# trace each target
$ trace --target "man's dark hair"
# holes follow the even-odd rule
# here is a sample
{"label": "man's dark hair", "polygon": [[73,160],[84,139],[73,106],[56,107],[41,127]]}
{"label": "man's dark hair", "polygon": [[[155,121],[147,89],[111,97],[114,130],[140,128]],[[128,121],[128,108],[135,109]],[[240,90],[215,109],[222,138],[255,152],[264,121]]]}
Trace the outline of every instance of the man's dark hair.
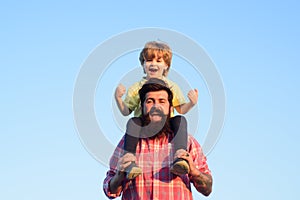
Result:
{"label": "man's dark hair", "polygon": [[150,78],[142,87],[139,91],[139,95],[141,103],[141,108],[143,109],[145,98],[146,100],[146,95],[148,92],[159,91],[163,90],[167,92],[168,94],[168,99],[170,106],[172,106],[173,94],[169,87],[168,86],[163,80],[156,78]]}
{"label": "man's dark hair", "polygon": [[150,121],[149,114],[145,114],[143,109],[146,98],[146,94],[149,92],[162,91],[166,91],[168,95],[168,100],[170,107],[172,106],[173,94],[169,87],[168,86],[163,80],[156,78],[151,78],[145,83],[139,91],[139,96],[141,101],[142,113],[142,120],[143,126],[147,126],[145,127],[147,128],[142,130],[145,131],[141,134],[148,135],[149,137],[149,133],[152,133],[154,138],[155,137],[161,135],[172,133],[172,130],[170,124],[170,113],[167,115],[165,120],[163,120],[161,126],[157,124],[151,125]]}

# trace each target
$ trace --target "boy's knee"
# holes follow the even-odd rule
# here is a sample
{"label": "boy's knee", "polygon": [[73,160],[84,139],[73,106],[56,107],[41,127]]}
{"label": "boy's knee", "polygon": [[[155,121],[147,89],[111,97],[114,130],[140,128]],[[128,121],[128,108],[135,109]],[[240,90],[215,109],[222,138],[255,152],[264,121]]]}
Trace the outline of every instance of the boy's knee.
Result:
{"label": "boy's knee", "polygon": [[140,117],[133,117],[129,119],[127,123],[127,128],[130,127],[131,127],[140,126],[138,127],[142,126],[142,121]]}
{"label": "boy's knee", "polygon": [[180,123],[187,124],[187,121],[185,117],[181,115],[177,115],[173,117],[172,116],[172,121],[175,123]]}
{"label": "boy's knee", "polygon": [[129,120],[132,120],[132,123],[136,124],[134,125],[142,126],[142,119],[139,117],[133,117]]}

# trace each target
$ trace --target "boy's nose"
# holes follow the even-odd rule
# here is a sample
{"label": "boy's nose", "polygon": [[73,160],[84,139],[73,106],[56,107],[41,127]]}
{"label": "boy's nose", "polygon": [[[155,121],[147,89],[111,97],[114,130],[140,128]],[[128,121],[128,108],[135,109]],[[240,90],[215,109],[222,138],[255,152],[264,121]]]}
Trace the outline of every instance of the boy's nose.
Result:
{"label": "boy's nose", "polygon": [[151,64],[154,65],[158,64],[157,63],[156,60],[152,60]]}

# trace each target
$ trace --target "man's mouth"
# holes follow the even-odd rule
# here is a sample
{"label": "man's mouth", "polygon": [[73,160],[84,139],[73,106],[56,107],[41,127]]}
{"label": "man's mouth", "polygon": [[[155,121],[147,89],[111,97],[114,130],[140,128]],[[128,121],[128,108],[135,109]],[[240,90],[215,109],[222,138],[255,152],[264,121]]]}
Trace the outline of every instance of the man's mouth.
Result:
{"label": "man's mouth", "polygon": [[159,116],[163,116],[164,114],[161,110],[157,109],[154,109],[150,110],[149,114],[153,116],[155,115]]}
{"label": "man's mouth", "polygon": [[160,113],[154,112],[149,114],[152,116],[162,116],[162,114]]}

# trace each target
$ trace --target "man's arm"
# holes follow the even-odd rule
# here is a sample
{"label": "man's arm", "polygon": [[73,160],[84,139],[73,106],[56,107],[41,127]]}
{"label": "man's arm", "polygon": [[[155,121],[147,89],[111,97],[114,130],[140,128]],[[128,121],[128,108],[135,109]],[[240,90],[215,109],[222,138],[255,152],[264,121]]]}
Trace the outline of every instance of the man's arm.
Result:
{"label": "man's arm", "polygon": [[204,173],[199,170],[196,166],[191,155],[187,151],[183,151],[179,153],[181,154],[175,155],[179,158],[182,158],[188,161],[190,168],[189,176],[194,185],[198,192],[202,193],[203,195],[208,196],[212,191],[212,181],[213,183],[212,177],[210,174]]}
{"label": "man's arm", "polygon": [[198,192],[202,193],[203,195],[208,196],[212,191],[212,177],[211,175],[200,172],[198,169],[195,169],[192,173],[192,170],[189,175],[190,175],[192,180],[194,183],[194,185]]}
{"label": "man's arm", "polygon": [[125,173],[120,171],[116,173],[114,177],[110,180],[109,184],[110,192],[116,194],[120,193],[122,190],[122,183],[125,177]]}
{"label": "man's arm", "polygon": [[128,153],[123,156],[123,158],[122,156],[118,162],[117,170],[118,170],[117,172],[111,180],[110,179],[109,186],[111,193],[118,193],[122,191],[122,183],[125,178],[125,172],[127,167],[134,161],[136,161],[136,157],[132,154],[131,153]]}
{"label": "man's arm", "polygon": [[107,173],[105,178],[103,182],[103,189],[106,196],[111,199],[114,198],[118,197],[122,194],[124,185],[126,184],[125,172],[124,172],[126,168],[131,162],[136,160],[134,155],[131,156],[127,154],[123,155],[124,140],[124,136],[117,146],[110,159],[110,165],[109,163],[110,169]]}

